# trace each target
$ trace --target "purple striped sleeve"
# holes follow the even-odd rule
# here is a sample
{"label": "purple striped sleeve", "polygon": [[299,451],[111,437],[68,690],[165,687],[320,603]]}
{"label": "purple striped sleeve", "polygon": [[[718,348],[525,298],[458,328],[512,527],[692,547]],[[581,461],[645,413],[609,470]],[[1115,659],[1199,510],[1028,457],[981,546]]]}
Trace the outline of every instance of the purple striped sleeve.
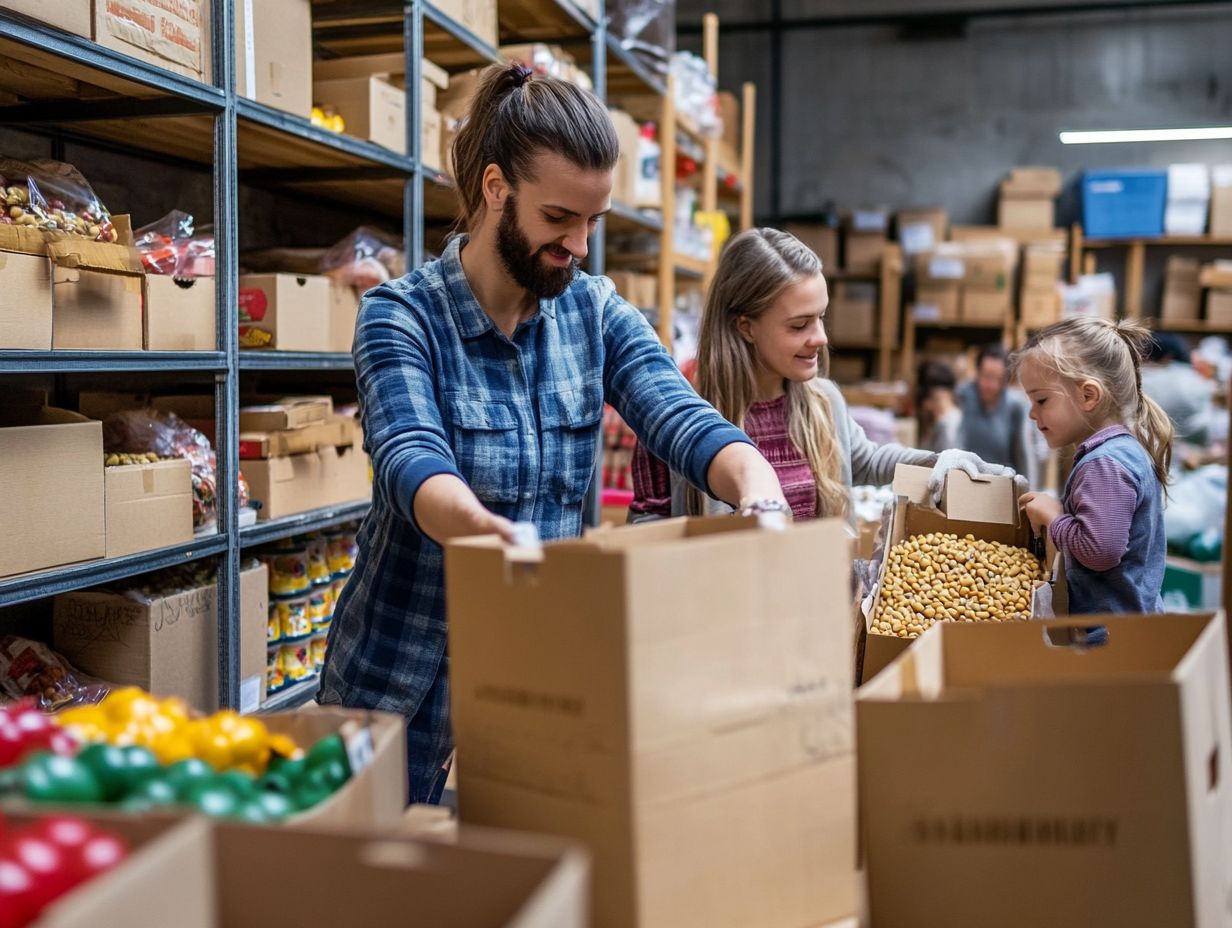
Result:
{"label": "purple striped sleeve", "polygon": [[1105,571],[1117,566],[1127,551],[1132,518],[1137,502],[1136,486],[1131,476],[1123,466],[1109,458],[1099,458],[1081,466],[1075,473],[1069,490],[1068,511],[1053,522],[1050,531],[1053,542],[1090,570]]}

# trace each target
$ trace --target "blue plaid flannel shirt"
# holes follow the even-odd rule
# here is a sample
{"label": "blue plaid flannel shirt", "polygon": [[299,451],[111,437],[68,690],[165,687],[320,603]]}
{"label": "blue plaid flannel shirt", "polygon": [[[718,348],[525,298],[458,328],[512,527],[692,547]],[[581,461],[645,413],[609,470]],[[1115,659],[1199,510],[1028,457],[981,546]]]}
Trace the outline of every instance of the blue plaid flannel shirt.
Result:
{"label": "blue plaid flannel shirt", "polygon": [[456,236],[440,259],[366,294],[362,305],[353,346],[366,444],[375,472],[373,505],[360,530],[358,562],[335,609],[319,700],[415,715],[441,667],[446,641],[442,547],[419,532],[411,508],[417,489],[426,479],[445,472],[463,478],[487,508],[509,519],[532,521],[546,540],[580,535],[583,503],[592,475],[605,397],[652,452],[704,489],[710,460],[728,443],[749,440],[693,391],[640,312],[616,295],[610,279],[580,274],[561,297],[540,302],[540,311],[508,337],[493,325],[472,294],[459,258],[465,236]]}

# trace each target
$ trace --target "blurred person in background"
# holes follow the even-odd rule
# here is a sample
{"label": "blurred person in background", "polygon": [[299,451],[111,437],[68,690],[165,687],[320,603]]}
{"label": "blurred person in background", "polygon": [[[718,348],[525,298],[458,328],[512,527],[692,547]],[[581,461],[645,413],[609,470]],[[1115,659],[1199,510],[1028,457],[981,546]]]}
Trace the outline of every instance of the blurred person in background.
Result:
{"label": "blurred person in background", "polygon": [[1029,418],[1029,401],[1021,392],[1009,388],[1010,377],[1005,349],[999,344],[989,344],[978,353],[975,378],[958,386],[955,396],[961,415],[960,441],[958,447],[973,453],[985,462],[1005,465],[1024,478],[1032,488],[1039,487],[1040,454]]}
{"label": "blurred person in background", "polygon": [[931,360],[920,363],[917,379],[917,404],[921,419],[922,448],[936,452],[961,446],[962,412],[957,403],[955,395],[957,379],[952,368],[944,362]]}
{"label": "blurred person in background", "polygon": [[1206,444],[1214,406],[1215,383],[1202,376],[1191,366],[1189,348],[1180,336],[1170,333],[1153,333],[1141,371],[1143,392],[1158,404],[1171,420],[1178,440],[1198,445]]}

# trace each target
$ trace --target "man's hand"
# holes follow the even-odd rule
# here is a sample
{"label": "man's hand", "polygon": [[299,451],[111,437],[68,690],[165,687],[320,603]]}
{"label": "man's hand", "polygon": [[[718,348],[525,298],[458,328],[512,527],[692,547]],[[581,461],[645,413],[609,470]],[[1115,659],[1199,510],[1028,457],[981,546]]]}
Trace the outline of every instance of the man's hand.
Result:
{"label": "man's hand", "polygon": [[1028,492],[1019,498],[1019,509],[1026,514],[1034,533],[1038,533],[1042,529],[1047,532],[1055,519],[1064,513],[1063,506],[1057,498],[1049,494],[1040,492]]}

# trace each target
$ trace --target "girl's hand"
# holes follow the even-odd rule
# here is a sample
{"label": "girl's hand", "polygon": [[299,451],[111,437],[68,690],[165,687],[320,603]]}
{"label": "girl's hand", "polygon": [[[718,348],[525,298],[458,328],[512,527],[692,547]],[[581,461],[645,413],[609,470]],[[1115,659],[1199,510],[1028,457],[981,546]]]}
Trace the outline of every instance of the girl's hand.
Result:
{"label": "girl's hand", "polygon": [[1065,512],[1060,501],[1052,495],[1040,492],[1030,492],[1022,495],[1019,499],[1019,507],[1027,516],[1034,532],[1038,533],[1040,529],[1048,530],[1055,519]]}

